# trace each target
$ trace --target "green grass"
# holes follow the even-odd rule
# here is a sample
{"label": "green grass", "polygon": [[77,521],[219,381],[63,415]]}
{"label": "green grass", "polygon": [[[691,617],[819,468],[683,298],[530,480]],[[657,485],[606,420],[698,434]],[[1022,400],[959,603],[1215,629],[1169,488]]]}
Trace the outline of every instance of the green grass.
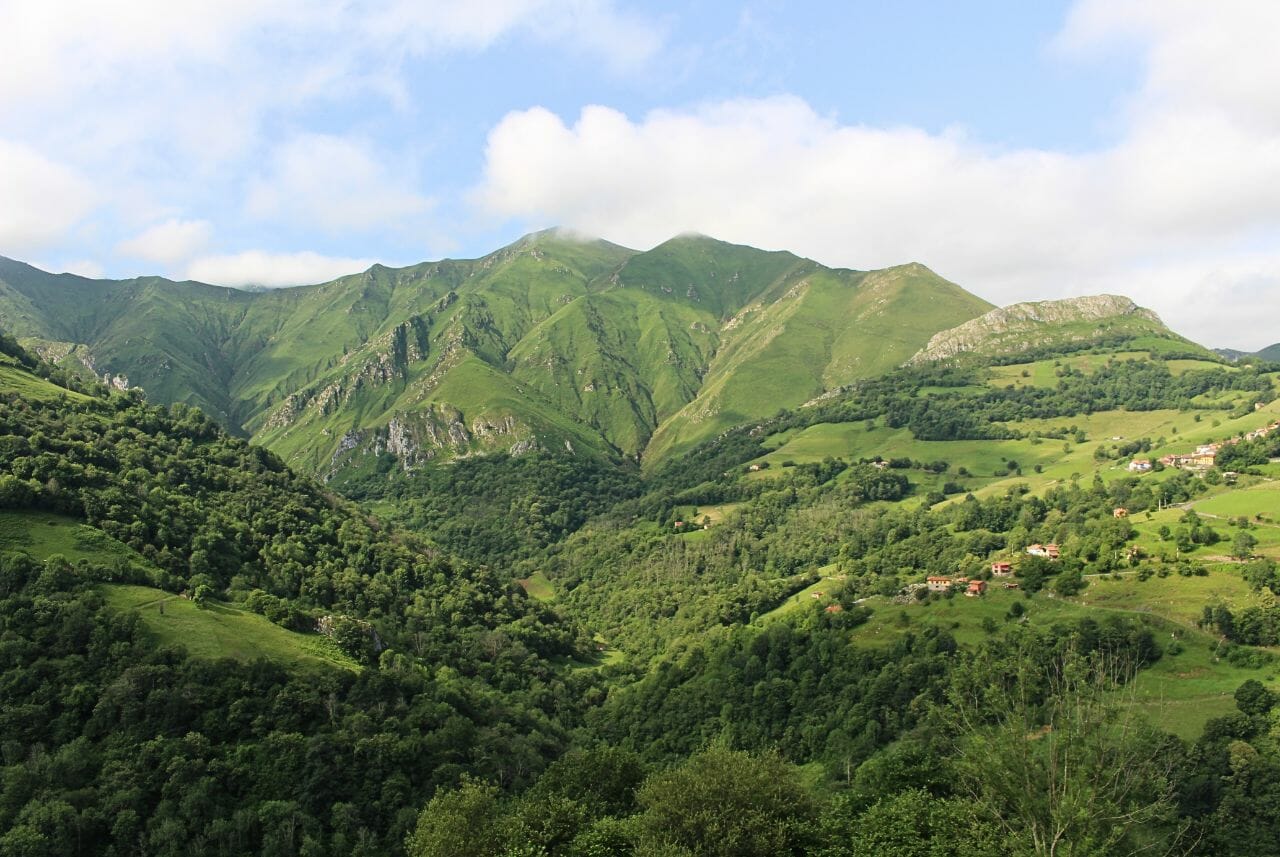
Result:
{"label": "green grass", "polygon": [[[1194,740],[1200,736],[1207,720],[1235,711],[1234,693],[1241,684],[1250,679],[1259,680],[1274,690],[1280,688],[1273,665],[1258,670],[1235,666],[1215,655],[1214,642],[1205,635],[1183,634],[1179,639],[1184,648],[1178,656],[1167,654],[1155,664],[1139,673],[1131,688],[1118,697],[1135,705],[1157,726],[1186,740]],[[1159,636],[1164,643],[1171,642],[1170,632]]]}
{"label": "green grass", "polygon": [[42,560],[54,554],[61,554],[72,563],[85,560],[109,566],[121,562],[150,574],[160,572],[157,568],[126,545],[97,529],[70,518],[43,512],[27,511],[0,511],[0,551],[22,552]]}
{"label": "green grass", "polygon": [[659,426],[644,454],[646,467],[734,426],[776,413],[781,408],[793,408],[834,387],[891,371],[927,342],[933,333],[984,313],[991,306],[919,265],[907,265],[868,273],[822,269],[804,261],[785,271],[758,299],[749,303],[721,328],[719,344],[695,398]]}
{"label": "green grass", "polygon": [[144,586],[103,584],[98,588],[113,608],[137,612],[148,634],[160,644],[184,647],[192,657],[210,659],[229,658],[245,662],[261,658],[293,667],[359,669],[356,663],[342,653],[330,639],[318,634],[303,634],[283,629],[262,616],[226,603],[212,602],[203,609],[181,596]]}
{"label": "green grass", "polygon": [[[1257,411],[1233,418],[1229,409],[1188,412],[1168,409],[1142,412],[1110,411],[1072,417],[1021,421],[1010,426],[1031,434],[1074,428],[1082,429],[1088,438],[1083,444],[1046,437],[1030,437],[1014,440],[917,441],[907,428],[889,429],[877,423],[869,432],[863,423],[824,423],[767,437],[762,445],[769,451],[756,460],[770,463],[770,469],[749,474],[744,478],[767,479],[779,475],[782,462],[811,463],[830,457],[847,459],[904,457],[923,462],[943,460],[951,464],[946,478],[960,483],[978,495],[999,492],[1018,482],[1040,490],[1076,477],[1088,480],[1097,472],[1104,480],[1126,477],[1128,459],[1094,460],[1098,445],[1112,449],[1125,440],[1148,438],[1157,445],[1143,457],[1157,458],[1167,453],[1191,451],[1199,444],[1238,435],[1271,422],[1280,416],[1280,399]],[[1022,467],[1022,475],[995,476],[1007,460],[1015,461]],[[935,481],[912,471],[910,479],[923,488]],[[963,466],[971,475],[962,478],[956,471]],[[1162,479],[1162,474],[1150,474],[1142,478]]]}
{"label": "green grass", "polygon": [[[292,666],[358,668],[329,638],[316,634],[302,634],[285,630],[261,616],[225,603],[213,602],[205,609],[197,608],[189,599],[147,586],[102,583],[97,586],[110,605],[118,609],[138,611],[148,634],[161,643],[184,646],[192,656],[211,659],[228,658],[245,661],[260,657]],[[153,575],[160,571],[128,546],[87,525],[66,517],[40,512],[0,512],[0,551],[23,552],[40,559],[60,554],[73,563],[83,559],[110,567],[122,562]]]}
{"label": "green grass", "polygon": [[531,598],[544,602],[554,602],[557,597],[553,584],[542,571],[537,571],[528,578],[518,579],[517,582]]}
{"label": "green grass", "polygon": [[1206,605],[1221,602],[1236,610],[1254,601],[1253,593],[1233,567],[1216,567],[1206,576],[1184,576],[1172,574],[1166,577],[1153,576],[1144,581],[1138,579],[1135,571],[1105,578],[1090,577],[1090,586],[1075,599],[1082,604],[1092,607],[1161,616],[1187,628],[1192,628]]}
{"label": "green grass", "polygon": [[831,595],[841,587],[842,582],[833,576],[836,570],[835,565],[828,565],[816,570],[820,576],[818,580],[786,598],[773,609],[757,617],[758,622],[772,621],[802,610],[807,606],[818,605],[825,607],[832,601]]}
{"label": "green grass", "polygon": [[1261,513],[1273,520],[1280,518],[1280,482],[1268,481],[1239,486],[1236,490],[1226,491],[1210,498],[1195,502],[1195,508],[1198,513],[1223,517],[1233,517],[1246,516],[1252,519],[1256,514]]}
{"label": "green grass", "polygon": [[[1149,351],[1126,350],[1117,352],[1104,351],[1071,355],[1057,358],[992,367],[988,381],[991,386],[1003,387],[1009,385],[1017,386],[1052,387],[1058,383],[1058,372],[1062,368],[1067,368],[1087,374],[1091,374],[1112,361],[1123,362],[1127,360],[1147,360],[1151,357]],[[1223,364],[1209,360],[1193,359],[1169,359],[1163,362],[1172,374],[1179,375],[1193,369],[1205,369],[1224,368]]]}
{"label": "green grass", "polygon": [[[1160,645],[1167,647],[1175,635],[1183,649],[1178,655],[1165,654],[1156,664],[1140,673],[1132,686],[1117,694],[1117,700],[1136,706],[1158,727],[1189,740],[1198,736],[1207,720],[1234,709],[1233,691],[1250,677],[1280,690],[1275,665],[1258,669],[1240,668],[1215,657],[1215,638],[1181,621],[1195,595],[1194,590],[1175,598],[1177,619],[1146,609],[1188,582],[1204,579],[1175,577],[1162,580],[1153,578],[1146,582],[1092,582],[1078,601],[1054,598],[1043,592],[1028,600],[1020,591],[1003,590],[997,582],[984,598],[955,597],[932,602],[899,605],[877,596],[867,602],[874,612],[870,620],[850,633],[854,644],[875,647],[889,646],[904,633],[934,627],[949,632],[961,645],[974,646],[989,636],[982,623],[988,618],[999,628],[1007,627],[1009,607],[1018,600],[1026,607],[1025,622],[1042,628],[1087,617],[1100,618],[1116,612],[1140,618],[1152,631]],[[1131,600],[1130,587],[1152,586],[1145,596],[1151,601]],[[1116,593],[1101,594],[1111,585],[1117,588]],[[1099,599],[1112,606],[1100,607]]]}
{"label": "green grass", "polygon": [[[1190,505],[1202,519],[1202,523],[1211,527],[1218,532],[1222,539],[1217,545],[1200,545],[1184,556],[1202,561],[1214,557],[1220,558],[1230,553],[1232,540],[1239,530],[1227,522],[1229,518],[1247,517],[1252,521],[1259,512],[1270,519],[1249,528],[1248,532],[1257,539],[1256,553],[1280,559],[1280,526],[1275,521],[1280,501],[1280,484],[1269,482],[1249,483],[1247,478],[1237,487],[1217,486],[1206,496],[1193,501]],[[1130,521],[1138,534],[1134,542],[1152,556],[1173,555],[1176,549],[1172,538],[1163,541],[1159,535],[1160,527],[1168,527],[1172,534],[1185,525],[1180,522],[1186,511],[1177,507],[1132,515]]]}
{"label": "green grass", "polygon": [[0,355],[0,393],[13,393],[26,400],[47,402],[64,399],[75,402],[91,401],[90,397],[61,387],[32,374],[14,362],[6,355]]}

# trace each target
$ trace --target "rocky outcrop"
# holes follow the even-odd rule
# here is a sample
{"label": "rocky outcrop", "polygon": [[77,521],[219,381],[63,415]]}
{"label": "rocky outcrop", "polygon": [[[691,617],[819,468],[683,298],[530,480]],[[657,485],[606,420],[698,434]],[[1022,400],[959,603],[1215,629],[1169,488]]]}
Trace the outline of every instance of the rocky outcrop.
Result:
{"label": "rocky outcrop", "polygon": [[507,452],[512,455],[519,455],[544,448],[530,428],[512,416],[477,418],[468,426],[461,412],[447,405],[436,404],[417,412],[395,414],[383,428],[349,431],[340,439],[330,462],[327,479],[363,455],[378,456],[388,454],[395,458],[401,470],[407,472],[437,458],[461,457],[478,452]]}
{"label": "rocky outcrop", "polygon": [[[956,327],[935,334],[926,345],[909,360],[908,364],[948,359],[969,352],[988,354],[1026,350],[1046,343],[1042,338],[1048,333],[1061,340],[1088,339],[1092,332],[1078,329],[1080,325],[1092,325],[1100,333],[1117,326],[1168,333],[1158,316],[1152,311],[1139,306],[1126,296],[1098,295],[1060,300],[1020,303],[996,309]],[[1065,329],[1074,325],[1076,329]]]}

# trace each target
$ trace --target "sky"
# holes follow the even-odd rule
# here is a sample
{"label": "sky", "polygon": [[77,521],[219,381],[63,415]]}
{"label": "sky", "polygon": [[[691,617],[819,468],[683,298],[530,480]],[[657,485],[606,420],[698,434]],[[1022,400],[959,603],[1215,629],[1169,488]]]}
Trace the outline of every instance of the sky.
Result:
{"label": "sky", "polygon": [[87,276],[161,275],[229,285],[283,286],[322,281],[369,267],[481,256],[534,230],[558,225],[643,250],[687,230],[769,249],[787,249],[831,266],[866,269],[917,261],[994,303],[1116,292],[1154,309],[1176,330],[1207,345],[1255,350],[1280,340],[1280,4],[1272,0],[1041,0],[754,2],[591,0],[219,0],[87,2],[65,0],[0,0],[0,255]]}

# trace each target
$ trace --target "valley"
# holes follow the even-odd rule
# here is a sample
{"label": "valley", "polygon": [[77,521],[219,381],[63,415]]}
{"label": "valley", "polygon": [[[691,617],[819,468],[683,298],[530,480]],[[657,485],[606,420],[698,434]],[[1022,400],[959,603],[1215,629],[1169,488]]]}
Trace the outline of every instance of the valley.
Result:
{"label": "valley", "polygon": [[[796,838],[792,853],[844,854],[840,830],[866,828],[886,806],[931,795],[977,843],[963,800],[984,782],[969,766],[997,751],[1000,717],[1044,733],[1081,728],[1054,712],[1059,702],[1099,707],[1098,741],[1146,760],[1176,758],[1181,774],[1142,787],[1176,822],[1111,833],[1164,842],[1174,829],[1228,830],[1240,789],[1223,747],[1272,763],[1267,714],[1280,696],[1280,365],[1249,357],[1228,361],[1166,329],[1151,313],[1113,296],[994,309],[916,264],[871,273],[828,270],[800,258],[685,235],[646,253],[542,232],[482,260],[432,263],[274,293],[232,294],[196,283],[53,281],[5,263],[0,318],[24,336],[0,338],[0,606],[4,620],[5,734],[85,761],[75,780],[28,757],[6,757],[5,842],[61,842],[38,808],[50,803],[101,835],[163,841],[180,828],[213,854],[291,842],[281,853],[365,853],[456,854],[455,824],[489,853],[656,854],[670,823],[663,790],[730,801],[762,769],[781,794],[763,817]],[[50,300],[58,285],[101,301],[89,318]],[[1108,673],[1069,688],[1052,683],[1097,668]],[[169,798],[194,789],[207,797],[202,809]]]}

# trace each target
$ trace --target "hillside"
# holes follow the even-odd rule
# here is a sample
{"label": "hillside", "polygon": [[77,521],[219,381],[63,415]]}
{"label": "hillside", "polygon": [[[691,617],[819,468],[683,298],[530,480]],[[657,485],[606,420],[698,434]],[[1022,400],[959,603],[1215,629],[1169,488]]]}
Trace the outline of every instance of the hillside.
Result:
{"label": "hillside", "polygon": [[990,306],[917,264],[873,273],[831,269],[784,252],[766,252],[695,235],[681,236],[644,253],[546,230],[476,260],[446,260],[399,269],[375,266],[364,273],[313,286],[253,293],[155,278],[105,282],[49,273],[0,259],[0,324],[48,359],[145,391],[154,401],[196,404],[233,431],[252,437],[309,472],[350,477],[486,451],[561,450],[595,457],[658,461],[721,431],[886,370],[913,354],[932,334],[978,315]]}
{"label": "hillside", "polygon": [[[573,630],[499,573],[461,563],[409,533],[394,531],[287,467],[270,452],[225,434],[191,407],[150,407],[136,395],[89,385],[24,353],[0,336],[0,617],[5,643],[0,654],[0,730],[11,746],[40,747],[57,759],[75,759],[76,773],[11,754],[0,763],[8,799],[0,810],[0,852],[7,854],[97,854],[152,841],[157,853],[179,853],[189,842],[198,853],[284,853],[273,844],[301,829],[327,853],[397,854],[413,817],[437,787],[466,773],[485,779],[527,779],[564,745],[565,729],[546,690],[578,651]],[[226,844],[221,837],[244,817],[257,819]],[[173,794],[200,794],[199,806],[172,801]]]}
{"label": "hillside", "polygon": [[[709,783],[717,802],[699,817],[696,829],[735,830],[740,813],[719,798],[749,784],[807,832],[792,854],[842,853],[845,832],[874,824],[881,803],[915,795],[952,806],[963,831],[982,820],[962,798],[1002,742],[992,713],[942,731],[975,685],[1028,696],[1032,710],[1007,733],[1094,736],[1104,772],[1173,759],[1188,776],[1167,786],[1170,818],[1197,831],[1238,804],[1224,743],[1259,767],[1280,764],[1267,737],[1280,635],[1280,531],[1275,520],[1280,434],[1275,372],[1187,357],[1178,341],[1149,337],[1026,359],[904,366],[709,440],[646,473],[586,456],[477,456],[412,474],[377,509],[440,541],[444,550],[373,518],[187,407],[157,408],[37,362],[0,336],[0,618],[6,628],[0,720],[8,736],[77,766],[6,759],[0,847],[52,843],[45,853],[102,853],[104,845],[77,849],[65,831],[83,831],[88,843],[197,841],[203,854],[265,853],[305,832],[315,854],[459,854],[455,830],[490,853],[659,853],[667,822],[658,797]],[[1057,688],[1037,678],[1094,663],[1125,665],[1125,674],[1087,688]],[[1083,698],[1121,732],[1074,725],[1053,708]],[[1157,458],[1213,444],[1221,467],[1165,467]],[[986,580],[986,594],[927,590],[926,576]],[[1055,560],[1029,555],[1029,545],[1060,546]],[[1014,591],[993,576],[997,563],[1009,563]],[[662,285],[638,292],[682,306]],[[449,559],[455,544],[486,567]],[[1128,468],[1138,456],[1158,460],[1149,472]]]}
{"label": "hillside", "polygon": [[993,358],[1040,350],[1081,349],[1093,343],[1107,343],[1150,337],[1182,344],[1190,356],[1202,356],[1213,360],[1213,353],[1171,332],[1151,310],[1141,308],[1128,298],[1110,294],[1050,301],[1020,303],[996,309],[953,328],[936,333],[921,350],[912,356],[911,363],[951,359]]}

